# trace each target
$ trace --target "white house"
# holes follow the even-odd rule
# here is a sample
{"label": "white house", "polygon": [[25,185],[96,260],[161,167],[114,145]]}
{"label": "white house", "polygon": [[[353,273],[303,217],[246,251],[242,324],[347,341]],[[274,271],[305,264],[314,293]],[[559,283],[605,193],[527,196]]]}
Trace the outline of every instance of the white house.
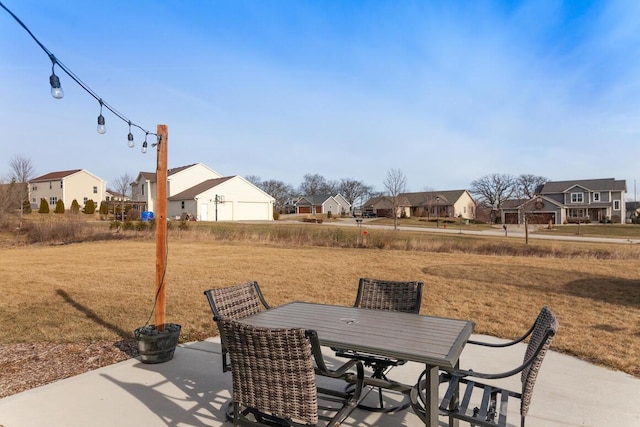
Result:
{"label": "white house", "polygon": [[34,179],[29,182],[29,199],[33,209],[38,209],[40,204],[40,199],[45,199],[50,206],[50,209],[54,209],[59,199],[62,200],[66,209],[70,209],[73,200],[76,200],[80,207],[83,209],[88,200],[93,200],[98,208],[101,201],[105,200],[106,192],[106,181],[83,169],[52,172],[41,176]]}
{"label": "white house", "polygon": [[[210,179],[221,178],[221,175],[207,166],[201,163],[194,164],[170,169],[168,171],[167,196],[170,197],[192,187],[197,184]],[[132,185],[132,200],[142,206],[146,206],[145,210],[154,212],[155,208],[155,202],[157,191],[156,185],[157,181],[156,172],[140,172],[136,180]]]}
{"label": "white house", "polygon": [[198,221],[224,221],[257,220],[268,221],[273,220],[273,212],[275,199],[265,192],[240,176],[232,176],[219,178],[209,179],[168,198],[168,218],[180,218],[184,214],[194,215]]}

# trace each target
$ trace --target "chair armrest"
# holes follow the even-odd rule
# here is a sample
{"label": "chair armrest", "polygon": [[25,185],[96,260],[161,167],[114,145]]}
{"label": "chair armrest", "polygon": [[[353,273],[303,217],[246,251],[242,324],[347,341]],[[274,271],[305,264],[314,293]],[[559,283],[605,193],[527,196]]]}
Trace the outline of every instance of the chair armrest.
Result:
{"label": "chair armrest", "polygon": [[492,374],[478,372],[471,370],[459,370],[452,371],[447,375],[462,377],[472,377],[486,379],[499,379],[512,376],[522,371],[533,363],[545,346],[549,337],[555,334],[553,330],[547,330],[544,339],[540,343],[533,354],[519,366],[511,370],[505,372]]}
{"label": "chair armrest", "polygon": [[514,345],[523,341],[530,336],[534,329],[535,325],[534,323],[524,335],[512,341],[509,341],[505,343],[490,343],[481,341],[473,340],[467,340],[467,344],[479,345],[487,347],[498,348],[502,348]]}

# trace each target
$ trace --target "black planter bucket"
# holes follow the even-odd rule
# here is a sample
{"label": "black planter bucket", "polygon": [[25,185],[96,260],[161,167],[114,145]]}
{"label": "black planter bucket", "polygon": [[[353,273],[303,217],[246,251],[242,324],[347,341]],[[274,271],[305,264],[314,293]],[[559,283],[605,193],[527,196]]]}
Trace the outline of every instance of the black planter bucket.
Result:
{"label": "black planter bucket", "polygon": [[141,362],[150,364],[161,363],[168,361],[172,359],[178,342],[181,329],[181,326],[177,324],[164,324],[164,331],[159,331],[152,325],[150,325],[136,329],[134,332],[138,345],[138,350]]}

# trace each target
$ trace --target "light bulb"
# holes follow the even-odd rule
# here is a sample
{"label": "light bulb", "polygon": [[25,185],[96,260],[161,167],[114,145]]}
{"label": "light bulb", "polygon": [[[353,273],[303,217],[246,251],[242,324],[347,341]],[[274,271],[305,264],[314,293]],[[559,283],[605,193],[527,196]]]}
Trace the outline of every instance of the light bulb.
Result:
{"label": "light bulb", "polygon": [[62,99],[64,95],[64,93],[60,85],[60,81],[58,77],[55,73],[52,73],[51,77],[50,75],[51,95],[56,99]]}
{"label": "light bulb", "polygon": [[50,77],[51,95],[56,99],[63,99],[64,93],[61,87],[59,78],[55,73],[54,67],[56,63],[55,58],[51,54],[52,66],[52,73]]}
{"label": "light bulb", "polygon": [[102,114],[101,113],[98,117],[98,122],[97,131],[99,134],[103,134],[106,133],[105,119],[104,118]]}
{"label": "light bulb", "polygon": [[100,113],[97,120],[98,124],[97,127],[97,133],[102,134],[106,133],[105,119],[104,118],[102,114],[103,103],[102,99],[99,99],[100,107]]}
{"label": "light bulb", "polygon": [[142,145],[141,151],[144,155],[147,151],[147,141],[145,140]]}
{"label": "light bulb", "polygon": [[133,136],[131,132],[129,132],[128,137],[128,146],[129,148],[133,148],[135,144],[134,145],[134,140]]}

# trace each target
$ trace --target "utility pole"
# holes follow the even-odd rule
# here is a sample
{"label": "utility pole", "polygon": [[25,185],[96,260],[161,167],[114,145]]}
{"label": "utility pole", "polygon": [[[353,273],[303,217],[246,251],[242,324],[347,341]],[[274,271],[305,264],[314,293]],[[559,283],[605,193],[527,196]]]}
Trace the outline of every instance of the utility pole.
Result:
{"label": "utility pole", "polygon": [[158,143],[157,148],[157,161],[156,180],[157,184],[156,205],[156,277],[155,285],[156,294],[156,303],[154,311],[154,318],[156,329],[163,332],[166,321],[166,278],[167,248],[167,187],[168,171],[167,167],[168,149],[168,129],[166,125],[159,124],[157,127]]}

